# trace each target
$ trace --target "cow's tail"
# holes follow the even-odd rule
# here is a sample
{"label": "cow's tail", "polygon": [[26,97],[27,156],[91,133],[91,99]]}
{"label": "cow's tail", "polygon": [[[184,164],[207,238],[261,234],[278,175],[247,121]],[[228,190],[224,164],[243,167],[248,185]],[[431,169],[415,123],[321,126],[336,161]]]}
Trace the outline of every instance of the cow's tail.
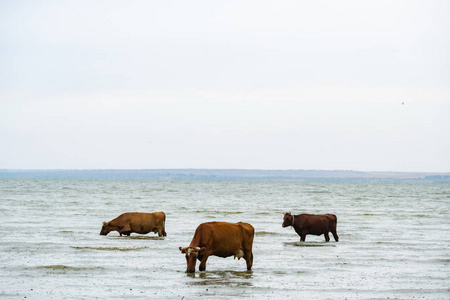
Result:
{"label": "cow's tail", "polygon": [[337,224],[337,219],[336,215],[331,215],[333,216],[332,221],[332,228],[329,230],[331,231],[336,242],[339,241],[339,238],[337,234],[337,228],[336,230]]}
{"label": "cow's tail", "polygon": [[333,219],[332,217],[332,219],[331,228],[335,231],[336,231],[337,223],[337,219],[336,215],[332,214]]}
{"label": "cow's tail", "polygon": [[167,234],[165,230],[166,220],[166,214],[164,213],[163,228],[162,236],[163,234],[163,236],[167,236]]}

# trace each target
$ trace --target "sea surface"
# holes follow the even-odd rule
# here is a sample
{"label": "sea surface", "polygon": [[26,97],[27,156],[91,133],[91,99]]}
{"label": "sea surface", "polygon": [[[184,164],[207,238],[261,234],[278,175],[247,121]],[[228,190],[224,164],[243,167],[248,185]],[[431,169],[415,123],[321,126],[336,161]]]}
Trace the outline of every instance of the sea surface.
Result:
{"label": "sea surface", "polygon": [[[450,184],[419,183],[320,183],[285,181],[191,181],[145,180],[9,179],[0,179],[0,298],[9,299],[194,299],[386,299],[450,299]],[[188,246],[198,224],[211,221],[249,222],[256,230],[253,248],[254,262],[252,271],[247,272],[244,259],[209,257],[205,271],[192,274],[185,273],[187,263],[177,247]],[[145,212],[164,211],[167,216],[166,229],[167,237],[159,237],[152,233],[145,235],[133,234],[129,237],[120,237],[116,231],[104,236],[99,235],[103,220],[108,222],[122,213],[134,211]],[[283,212],[299,213],[332,213],[337,215],[339,242],[325,242],[323,236],[308,236],[302,244],[292,227],[281,228]]]}

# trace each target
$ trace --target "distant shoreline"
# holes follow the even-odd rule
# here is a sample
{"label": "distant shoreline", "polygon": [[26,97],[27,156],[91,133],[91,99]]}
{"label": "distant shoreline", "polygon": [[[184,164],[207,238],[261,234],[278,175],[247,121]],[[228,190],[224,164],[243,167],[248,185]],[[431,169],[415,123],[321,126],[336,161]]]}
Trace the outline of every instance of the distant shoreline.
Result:
{"label": "distant shoreline", "polygon": [[228,180],[237,181],[295,181],[318,182],[437,182],[450,183],[450,172],[371,172],[347,170],[270,170],[248,169],[88,169],[84,170],[68,169],[0,169],[0,179],[11,178],[74,179],[124,179],[159,180],[203,180],[224,181]]}

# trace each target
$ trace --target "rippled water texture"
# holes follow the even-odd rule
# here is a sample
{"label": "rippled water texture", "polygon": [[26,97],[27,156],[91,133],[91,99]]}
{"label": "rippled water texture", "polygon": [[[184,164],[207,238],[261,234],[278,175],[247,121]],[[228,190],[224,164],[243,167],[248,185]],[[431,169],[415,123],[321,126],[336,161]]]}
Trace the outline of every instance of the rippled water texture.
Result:
{"label": "rippled water texture", "polygon": [[[343,299],[450,299],[450,184],[415,184],[264,182],[151,181],[1,179],[0,186],[0,297],[15,299],[125,299],[195,299],[200,296],[205,299],[268,298]],[[254,244],[254,264],[251,272],[246,272],[245,261],[210,257],[205,271],[187,274],[185,258],[178,250],[178,246],[188,246],[196,228],[200,223],[214,220],[234,222],[241,221],[251,223],[256,229]],[[120,237],[116,231],[105,237],[98,235],[103,221],[108,221],[127,211],[163,211],[167,213],[166,238],[154,234]],[[285,211],[295,213],[333,213],[337,215],[340,241],[325,243],[323,236],[308,236],[303,244],[292,228],[281,228],[282,218]]]}

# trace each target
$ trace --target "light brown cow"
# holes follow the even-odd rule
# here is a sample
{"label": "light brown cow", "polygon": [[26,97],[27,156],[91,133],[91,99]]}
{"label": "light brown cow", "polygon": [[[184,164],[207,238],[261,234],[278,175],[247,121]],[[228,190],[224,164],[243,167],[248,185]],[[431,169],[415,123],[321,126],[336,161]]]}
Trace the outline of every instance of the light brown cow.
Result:
{"label": "light brown cow", "polygon": [[339,240],[336,230],[337,221],[337,217],[332,214],[316,215],[312,214],[308,214],[292,215],[289,213],[285,213],[283,222],[282,227],[293,226],[295,231],[300,237],[300,241],[304,242],[307,234],[319,235],[324,234],[326,242],[330,240],[329,236],[329,232],[331,232],[336,242]]}
{"label": "light brown cow", "polygon": [[166,217],[164,212],[145,213],[139,212],[130,212],[122,214],[116,218],[108,222],[104,222],[101,230],[100,235],[106,235],[112,231],[119,231],[120,236],[125,235],[129,236],[132,233],[146,234],[150,232],[158,233],[158,236],[166,236],[165,227],[165,223]]}
{"label": "light brown cow", "polygon": [[196,259],[200,260],[199,271],[204,271],[206,268],[206,262],[209,256],[213,255],[225,258],[231,256],[239,259],[243,257],[246,260],[247,270],[251,270],[253,262],[253,257],[252,248],[254,236],[254,230],[253,226],[247,223],[208,222],[200,224],[196,230],[193,239],[188,247],[179,247],[180,252],[185,254],[187,265],[187,273],[195,273]]}

